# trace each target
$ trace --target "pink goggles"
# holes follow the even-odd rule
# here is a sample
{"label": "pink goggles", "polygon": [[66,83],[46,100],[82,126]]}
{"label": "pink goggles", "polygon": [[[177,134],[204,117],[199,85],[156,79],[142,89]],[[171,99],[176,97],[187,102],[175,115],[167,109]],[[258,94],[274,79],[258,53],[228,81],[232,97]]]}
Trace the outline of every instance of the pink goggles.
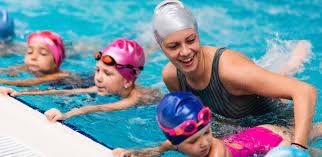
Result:
{"label": "pink goggles", "polygon": [[197,131],[198,131],[198,127],[201,125],[207,125],[209,122],[211,118],[211,112],[209,108],[208,107],[204,107],[198,114],[198,122],[197,122],[193,120],[187,120],[180,124],[180,125],[173,129],[166,128],[161,125],[159,121],[160,120],[157,120],[159,125],[163,131],[170,134],[170,136],[181,136],[179,135],[189,136],[193,134]]}

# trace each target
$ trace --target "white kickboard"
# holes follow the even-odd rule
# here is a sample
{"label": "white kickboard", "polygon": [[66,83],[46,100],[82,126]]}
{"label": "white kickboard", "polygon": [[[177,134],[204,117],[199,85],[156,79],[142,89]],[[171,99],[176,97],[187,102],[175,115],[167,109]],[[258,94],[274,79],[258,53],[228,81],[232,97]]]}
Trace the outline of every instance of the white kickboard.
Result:
{"label": "white kickboard", "polygon": [[[28,154],[35,154],[30,156],[53,157],[112,157],[111,150],[87,137],[60,123],[50,123],[43,114],[30,108],[30,107],[15,99],[7,96],[0,96],[0,139],[8,140],[8,146],[4,140],[0,145],[0,153],[7,152],[3,151],[11,144],[20,148]],[[16,156],[19,157],[19,155],[9,154],[10,157]],[[14,150],[13,148],[8,150]]]}

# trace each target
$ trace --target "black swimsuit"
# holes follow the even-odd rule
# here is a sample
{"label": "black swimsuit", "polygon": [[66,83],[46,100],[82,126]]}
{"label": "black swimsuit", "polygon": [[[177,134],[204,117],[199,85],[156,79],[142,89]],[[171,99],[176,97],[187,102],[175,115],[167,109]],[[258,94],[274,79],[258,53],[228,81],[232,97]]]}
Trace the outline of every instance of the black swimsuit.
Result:
{"label": "black swimsuit", "polygon": [[199,97],[203,101],[204,105],[208,106],[213,112],[228,118],[241,118],[250,115],[259,115],[264,114],[270,112],[275,109],[277,105],[280,101],[279,99],[275,99],[268,97],[266,97],[255,95],[235,96],[229,93],[224,87],[220,80],[218,71],[219,67],[219,60],[221,55],[225,50],[225,48],[219,48],[214,56],[212,67],[212,72],[211,79],[208,85],[205,89],[201,90],[196,90],[190,87],[186,80],[184,74],[179,70],[177,70],[177,77],[180,83],[181,91],[190,92]]}

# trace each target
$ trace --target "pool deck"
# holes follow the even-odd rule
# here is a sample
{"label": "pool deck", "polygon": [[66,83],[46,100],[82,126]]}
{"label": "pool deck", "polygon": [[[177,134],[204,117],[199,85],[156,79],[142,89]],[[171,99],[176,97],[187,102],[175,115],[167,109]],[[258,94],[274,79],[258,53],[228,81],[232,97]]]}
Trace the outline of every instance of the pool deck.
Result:
{"label": "pool deck", "polygon": [[[57,157],[55,156],[64,157],[112,157],[111,150],[87,137],[58,122],[54,123],[49,123],[43,114],[35,110],[15,99],[7,96],[0,96],[0,137],[9,137],[13,139],[19,143],[24,145],[31,149],[36,154],[42,154],[39,156],[52,157]],[[0,153],[3,146],[0,145]]]}

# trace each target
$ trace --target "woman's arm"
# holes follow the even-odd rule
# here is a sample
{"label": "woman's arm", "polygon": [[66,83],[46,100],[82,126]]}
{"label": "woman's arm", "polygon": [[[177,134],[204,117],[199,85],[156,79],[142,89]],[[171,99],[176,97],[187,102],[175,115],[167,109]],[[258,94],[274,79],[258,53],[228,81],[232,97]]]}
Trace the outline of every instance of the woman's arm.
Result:
{"label": "woman's arm", "polygon": [[[231,93],[235,95],[241,94],[239,95],[255,94],[259,95],[272,97],[279,98],[291,99],[294,103],[295,129],[295,136],[293,142],[307,146],[307,142],[310,131],[312,127],[312,121],[314,114],[315,107],[317,94],[316,88],[308,84],[298,80],[270,72],[256,65],[246,57],[239,53],[227,49],[228,52],[223,53],[222,57],[220,60],[219,67],[221,67],[219,70],[220,78],[224,84],[228,84],[232,87],[229,91],[240,91],[235,93],[233,92]],[[230,90],[235,89],[237,90]]]}
{"label": "woman's arm", "polygon": [[47,75],[37,78],[33,79],[21,80],[10,80],[0,79],[0,84],[6,84],[20,86],[29,86],[36,85],[52,81],[63,79],[65,77],[70,76],[68,75],[70,74],[61,72],[62,73],[51,74]]}
{"label": "woman's arm", "polygon": [[101,105],[90,106],[86,106],[78,108],[73,108],[72,110],[65,113],[62,113],[58,110],[53,108],[45,112],[45,114],[48,120],[54,122],[58,120],[65,120],[74,116],[83,115],[98,112],[106,112],[120,110],[126,109],[131,107],[135,105],[138,101],[138,99],[136,98],[126,98],[118,102]]}

